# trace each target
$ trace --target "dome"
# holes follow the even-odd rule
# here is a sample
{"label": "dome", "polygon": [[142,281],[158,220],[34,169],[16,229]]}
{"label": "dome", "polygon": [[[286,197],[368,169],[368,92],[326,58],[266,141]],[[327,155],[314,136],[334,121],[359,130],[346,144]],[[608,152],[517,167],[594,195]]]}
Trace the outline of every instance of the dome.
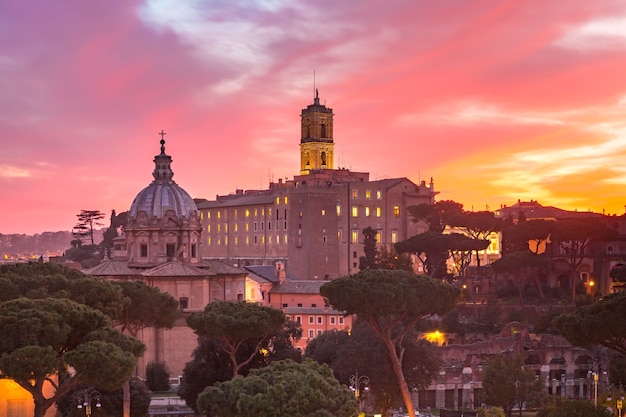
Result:
{"label": "dome", "polygon": [[129,217],[134,218],[143,210],[149,218],[155,217],[161,220],[167,211],[172,210],[179,219],[188,218],[192,216],[197,216],[197,207],[192,197],[172,180],[173,176],[173,172],[171,166],[172,159],[169,155],[165,154],[164,140],[161,138],[161,153],[154,158],[155,168],[153,172],[154,181],[140,192],[135,198],[129,211]]}

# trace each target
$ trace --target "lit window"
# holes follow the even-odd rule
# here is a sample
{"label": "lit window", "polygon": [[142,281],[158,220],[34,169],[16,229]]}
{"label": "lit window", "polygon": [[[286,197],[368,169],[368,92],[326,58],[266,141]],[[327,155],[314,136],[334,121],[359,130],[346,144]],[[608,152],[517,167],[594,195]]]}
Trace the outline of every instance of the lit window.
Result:
{"label": "lit window", "polygon": [[353,230],[351,234],[351,239],[352,243],[358,243],[358,237],[359,233],[358,230]]}
{"label": "lit window", "polygon": [[396,230],[392,230],[391,233],[391,243],[397,243],[398,241],[398,231]]}
{"label": "lit window", "polygon": [[211,224],[207,225],[207,232],[210,233],[211,231],[211,225],[209,225]]}
{"label": "lit window", "polygon": [[261,210],[261,216],[264,216],[265,214],[265,210],[263,207]]}
{"label": "lit window", "polygon": [[341,216],[341,205],[339,204],[337,204],[336,208],[337,216]]}
{"label": "lit window", "polygon": [[236,222],[234,225],[234,232],[237,232],[238,230],[238,225]]}
{"label": "lit window", "polygon": [[381,232],[379,229],[376,233],[376,242],[381,242]]}
{"label": "lit window", "polygon": [[261,237],[261,244],[265,244],[265,237],[263,234]]}
{"label": "lit window", "polygon": [[279,205],[280,203],[280,197],[277,196],[276,199],[276,205]]}
{"label": "lit window", "polygon": [[353,199],[357,199],[358,197],[358,191],[357,189],[353,189],[352,192],[352,197]]}
{"label": "lit window", "polygon": [[254,215],[255,217],[258,216],[258,209],[255,208],[254,211]]}
{"label": "lit window", "polygon": [[225,236],[224,239],[224,245],[228,245],[228,236]]}
{"label": "lit window", "polygon": [[249,223],[246,223],[245,226],[245,230],[246,232],[249,231]]}
{"label": "lit window", "polygon": [[321,215],[324,216],[325,216],[326,212],[326,210],[324,209],[321,210]]}
{"label": "lit window", "polygon": [[228,230],[228,223],[224,223],[224,232],[227,232]]}
{"label": "lit window", "polygon": [[272,209],[270,208],[268,208],[268,216],[270,216],[271,218],[272,214]]}
{"label": "lit window", "polygon": [[284,240],[283,238],[284,244],[286,244],[288,243],[288,235],[286,234],[284,234]]}
{"label": "lit window", "polygon": [[217,218],[220,219],[221,217],[221,213],[219,210],[217,213]]}
{"label": "lit window", "polygon": [[286,195],[284,198],[284,204],[288,204],[288,198]]}
{"label": "lit window", "polygon": [[396,205],[393,208],[393,213],[396,218],[400,216],[400,207]]}
{"label": "lit window", "polygon": [[249,245],[249,236],[246,236],[245,240],[245,244],[248,245]]}
{"label": "lit window", "polygon": [[376,192],[376,197],[378,200],[382,199],[382,191],[378,190]]}
{"label": "lit window", "polygon": [[207,245],[210,246],[211,244],[211,237],[209,237],[211,236],[207,237]]}
{"label": "lit window", "polygon": [[218,236],[217,240],[217,244],[218,246],[221,245],[221,237]]}
{"label": "lit window", "polygon": [[365,193],[365,198],[367,199],[371,199],[371,190],[366,190]]}
{"label": "lit window", "polygon": [[234,237],[235,241],[236,242],[234,242],[236,246],[238,243],[238,236],[236,236]]}
{"label": "lit window", "polygon": [[376,207],[376,217],[381,217],[382,215],[382,208],[380,207]]}
{"label": "lit window", "polygon": [[250,212],[247,208],[245,211],[245,216],[247,219],[250,215]]}
{"label": "lit window", "polygon": [[207,213],[207,219],[210,219],[211,217],[211,212],[209,211],[207,211],[206,215]]}
{"label": "lit window", "polygon": [[218,224],[217,227],[217,232],[220,233],[221,231],[221,224]]}
{"label": "lit window", "polygon": [[341,243],[342,239],[342,231],[340,228],[337,233],[338,244],[339,243]]}
{"label": "lit window", "polygon": [[365,208],[365,216],[368,217],[370,216],[370,207],[368,206],[366,207]]}
{"label": "lit window", "polygon": [[358,217],[358,206],[354,205],[352,207],[352,217]]}

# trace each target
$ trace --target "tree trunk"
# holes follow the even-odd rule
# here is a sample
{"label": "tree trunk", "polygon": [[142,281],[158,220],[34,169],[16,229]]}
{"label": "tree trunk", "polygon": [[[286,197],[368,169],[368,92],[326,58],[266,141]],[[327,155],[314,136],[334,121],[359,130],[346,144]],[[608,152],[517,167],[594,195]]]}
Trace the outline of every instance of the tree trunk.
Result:
{"label": "tree trunk", "polygon": [[130,380],[128,380],[124,383],[123,388],[123,417],[130,417],[130,405],[131,400],[130,391]]}
{"label": "tree trunk", "polygon": [[394,373],[396,376],[397,380],[404,403],[410,417],[416,417],[414,408],[406,380],[403,373],[402,369],[402,365],[397,355],[394,344],[390,338],[386,337],[384,342],[387,347],[390,357]]}

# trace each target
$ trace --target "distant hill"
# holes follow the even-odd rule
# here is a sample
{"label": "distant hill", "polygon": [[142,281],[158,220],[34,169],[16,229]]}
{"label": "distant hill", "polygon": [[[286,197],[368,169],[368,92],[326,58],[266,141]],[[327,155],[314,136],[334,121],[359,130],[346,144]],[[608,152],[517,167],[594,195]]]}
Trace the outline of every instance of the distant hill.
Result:
{"label": "distant hill", "polygon": [[[60,231],[56,232],[46,232],[39,234],[32,235],[18,234],[0,234],[0,254],[2,259],[29,258],[43,256],[53,256],[60,255],[71,246],[70,242],[74,239],[70,231]],[[102,240],[102,231],[96,231],[95,242],[99,244]]]}

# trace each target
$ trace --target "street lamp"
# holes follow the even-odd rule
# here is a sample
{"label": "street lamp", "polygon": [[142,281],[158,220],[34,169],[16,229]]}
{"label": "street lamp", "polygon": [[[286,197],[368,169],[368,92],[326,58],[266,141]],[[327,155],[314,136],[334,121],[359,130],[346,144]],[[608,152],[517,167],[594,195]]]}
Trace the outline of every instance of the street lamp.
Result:
{"label": "street lamp", "polygon": [[359,375],[357,370],[356,375],[351,375],[349,379],[350,385],[350,389],[354,392],[356,397],[358,401],[358,411],[360,412],[362,411],[361,406],[361,389],[365,391],[369,391],[369,377],[364,375]]}
{"label": "street lamp", "polygon": [[100,401],[101,395],[98,391],[91,389],[86,389],[79,391],[76,395],[77,400],[78,404],[77,407],[79,409],[85,408],[86,417],[90,417],[92,413],[92,402],[96,401],[95,407],[100,409],[101,405]]}

